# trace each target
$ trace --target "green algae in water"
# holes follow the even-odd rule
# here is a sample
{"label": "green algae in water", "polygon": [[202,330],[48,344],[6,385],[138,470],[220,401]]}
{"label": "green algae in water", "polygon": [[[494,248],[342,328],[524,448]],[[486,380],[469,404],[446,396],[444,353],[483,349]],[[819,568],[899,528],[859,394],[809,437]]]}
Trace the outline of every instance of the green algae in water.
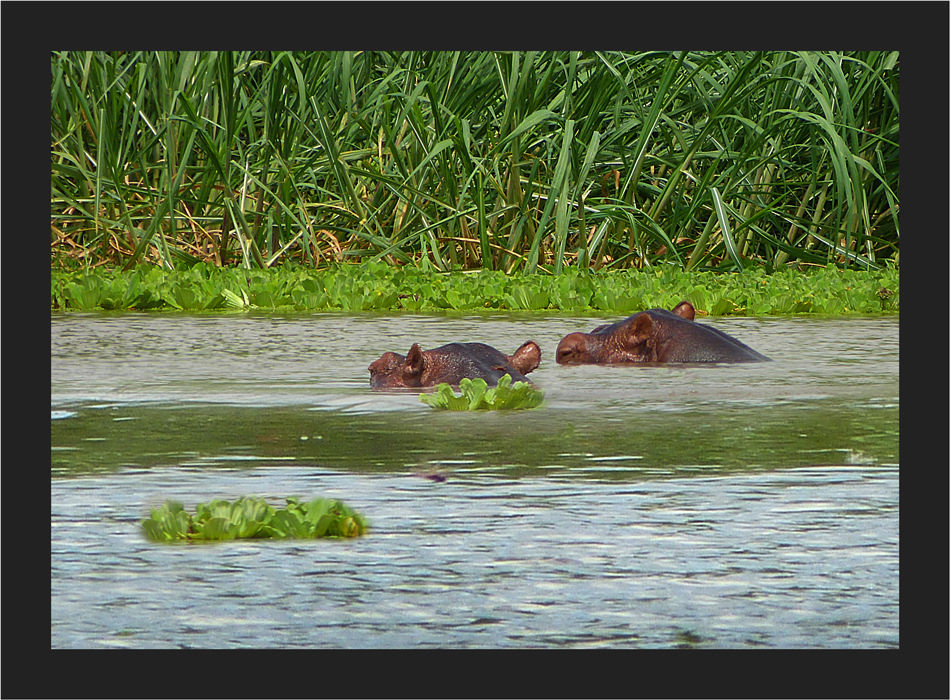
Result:
{"label": "green algae in water", "polygon": [[544,398],[544,393],[525,382],[517,382],[512,386],[512,376],[505,374],[499,380],[496,388],[488,389],[486,380],[479,378],[472,380],[464,377],[460,382],[461,394],[457,396],[448,383],[438,384],[436,394],[420,394],[420,401],[436,409],[460,411],[489,410],[513,410],[534,408],[540,406]]}
{"label": "green algae in water", "polygon": [[337,500],[317,498],[303,504],[295,497],[288,498],[286,508],[274,508],[262,498],[242,497],[235,501],[215,500],[197,505],[195,515],[187,513],[180,502],[168,501],[161,507],[152,510],[151,517],[141,522],[146,536],[153,541],[206,540],[223,540],[261,538],[289,538],[310,539],[328,537],[357,537],[367,532],[367,524],[362,515]]}

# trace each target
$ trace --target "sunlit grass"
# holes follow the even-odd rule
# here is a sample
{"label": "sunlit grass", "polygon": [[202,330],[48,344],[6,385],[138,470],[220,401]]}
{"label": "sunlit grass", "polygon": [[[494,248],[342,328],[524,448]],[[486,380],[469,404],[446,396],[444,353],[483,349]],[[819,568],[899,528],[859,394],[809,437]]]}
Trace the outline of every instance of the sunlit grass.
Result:
{"label": "sunlit grass", "polygon": [[332,263],[380,260],[439,271],[477,269],[517,272],[646,268],[669,262],[689,270],[779,269],[791,262],[874,269],[899,255],[899,54],[883,52],[183,52],[54,52],[51,56],[51,254],[54,267],[86,269],[102,264],[130,269],[147,260],[170,270],[198,263],[259,268],[290,262],[323,268]]}

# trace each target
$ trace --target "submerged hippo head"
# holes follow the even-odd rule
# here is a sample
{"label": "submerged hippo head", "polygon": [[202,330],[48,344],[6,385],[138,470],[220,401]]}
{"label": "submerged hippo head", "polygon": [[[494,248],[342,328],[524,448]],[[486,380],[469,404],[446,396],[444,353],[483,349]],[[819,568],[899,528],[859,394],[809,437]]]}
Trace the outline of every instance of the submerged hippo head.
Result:
{"label": "submerged hippo head", "polygon": [[619,322],[599,326],[589,333],[572,332],[561,340],[556,351],[556,361],[560,364],[667,363],[702,362],[738,362],[763,361],[769,359],[734,338],[716,329],[694,322],[695,308],[685,300],[677,305],[672,312],[662,309],[653,309],[637,313]]}
{"label": "submerged hippo head", "polygon": [[483,378],[489,386],[495,386],[502,375],[509,374],[514,382],[528,382],[526,375],[538,367],[540,363],[541,353],[539,346],[533,341],[527,341],[511,357],[484,343],[452,343],[430,350],[422,351],[418,344],[413,344],[406,356],[393,352],[386,352],[369,366],[371,387],[379,389],[410,387],[430,387],[442,383],[458,385],[462,378]]}

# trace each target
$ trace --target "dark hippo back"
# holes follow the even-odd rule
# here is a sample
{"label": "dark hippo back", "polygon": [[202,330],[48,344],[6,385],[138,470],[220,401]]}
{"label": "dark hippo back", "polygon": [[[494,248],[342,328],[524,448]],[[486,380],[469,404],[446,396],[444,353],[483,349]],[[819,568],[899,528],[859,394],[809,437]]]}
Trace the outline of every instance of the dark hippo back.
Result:
{"label": "dark hippo back", "polygon": [[664,317],[663,324],[673,324],[669,332],[673,335],[665,362],[721,362],[730,363],[768,361],[770,359],[735,338],[713,327],[679,318],[673,316],[673,320]]}
{"label": "dark hippo back", "polygon": [[422,351],[417,344],[413,344],[407,356],[392,352],[387,352],[369,366],[370,383],[373,388],[431,387],[443,383],[458,385],[462,379],[484,379],[489,386],[495,386],[500,378],[506,374],[512,377],[512,382],[530,382],[525,375],[538,367],[542,351],[534,341],[527,341],[510,357],[485,343],[450,343],[431,350]]}
{"label": "dark hippo back", "polygon": [[482,378],[491,386],[497,384],[499,378],[508,373],[512,378],[512,382],[529,382],[528,378],[511,364],[509,357],[492,347],[482,343],[473,342],[469,343],[452,343],[427,351],[427,370],[424,374],[424,387],[440,383],[458,384],[462,378]]}
{"label": "dark hippo back", "polygon": [[672,313],[664,309],[652,309],[635,314],[619,322],[596,327],[591,333],[571,333],[563,338],[557,348],[556,361],[561,364],[675,363],[708,362],[731,363],[765,361],[769,359],[726,333],[694,321],[694,308],[687,302],[681,302]]}

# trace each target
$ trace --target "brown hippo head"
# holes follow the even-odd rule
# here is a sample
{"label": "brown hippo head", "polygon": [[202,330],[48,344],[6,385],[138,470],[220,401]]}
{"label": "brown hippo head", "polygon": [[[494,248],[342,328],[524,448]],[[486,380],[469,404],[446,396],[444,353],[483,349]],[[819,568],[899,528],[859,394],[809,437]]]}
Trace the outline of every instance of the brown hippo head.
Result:
{"label": "brown hippo head", "polygon": [[464,378],[474,379],[482,378],[491,386],[497,385],[498,379],[505,374],[511,375],[513,382],[529,381],[525,375],[537,368],[540,363],[541,353],[539,346],[533,341],[527,341],[511,357],[484,343],[452,343],[430,350],[422,351],[418,344],[413,344],[406,356],[393,352],[386,352],[369,366],[371,387],[380,389],[430,387],[442,383],[457,385]]}
{"label": "brown hippo head", "polygon": [[695,309],[687,300],[677,305],[672,312],[662,309],[653,309],[640,312],[618,322],[599,326],[589,333],[576,332],[566,335],[560,342],[556,351],[556,362],[562,364],[680,363],[691,362],[738,362],[761,361],[769,359],[734,338],[714,328],[695,322]]}

